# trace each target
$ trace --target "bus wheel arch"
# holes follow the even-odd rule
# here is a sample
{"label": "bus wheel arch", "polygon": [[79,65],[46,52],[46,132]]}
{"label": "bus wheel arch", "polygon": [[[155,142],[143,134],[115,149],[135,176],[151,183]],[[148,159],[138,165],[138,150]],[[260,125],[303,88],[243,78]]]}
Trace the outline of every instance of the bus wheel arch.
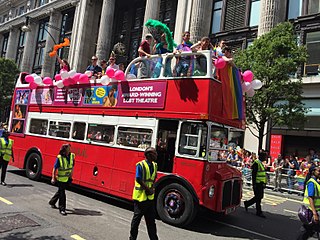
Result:
{"label": "bus wheel arch", "polygon": [[156,186],[156,206],[157,212],[159,216],[163,221],[176,226],[185,226],[191,223],[194,219],[197,213],[198,209],[198,204],[199,202],[194,191],[191,185],[183,179],[174,177],[176,178],[169,178],[162,181]]}
{"label": "bus wheel arch", "polygon": [[39,180],[41,176],[42,170],[42,160],[41,153],[35,148],[31,149],[30,149],[26,155],[25,160],[25,165],[26,175],[29,179],[34,180]]}

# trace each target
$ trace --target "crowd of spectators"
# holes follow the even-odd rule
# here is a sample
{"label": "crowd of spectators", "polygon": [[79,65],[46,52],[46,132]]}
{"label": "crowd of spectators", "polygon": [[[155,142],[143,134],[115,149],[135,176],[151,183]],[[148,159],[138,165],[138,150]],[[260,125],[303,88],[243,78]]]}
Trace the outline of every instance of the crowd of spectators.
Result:
{"label": "crowd of spectators", "polygon": [[[304,185],[304,181],[310,167],[313,166],[320,166],[320,161],[318,155],[314,149],[309,149],[308,154],[304,157],[300,157],[296,154],[288,155],[283,156],[280,152],[277,157],[273,159],[270,155],[268,151],[264,151],[268,154],[267,160],[263,162],[265,168],[268,173],[268,184],[273,187],[273,191],[281,191],[286,188],[290,194],[292,190],[303,190]],[[228,152],[227,163],[235,167],[241,171],[243,175],[245,181],[250,182],[251,178],[250,168],[252,164],[257,158],[257,154],[253,152],[248,151],[239,147],[235,148],[230,147]]]}

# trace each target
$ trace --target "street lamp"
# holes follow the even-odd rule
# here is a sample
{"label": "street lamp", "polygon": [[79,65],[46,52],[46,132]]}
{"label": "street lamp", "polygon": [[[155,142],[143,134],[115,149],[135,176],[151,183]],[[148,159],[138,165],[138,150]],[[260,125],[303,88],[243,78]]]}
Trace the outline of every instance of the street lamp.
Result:
{"label": "street lamp", "polygon": [[[28,16],[26,16],[26,20],[25,25],[21,27],[21,31],[26,32],[31,32],[30,23],[35,23],[37,22],[33,20],[33,19]],[[51,28],[55,30],[60,32],[61,30],[61,29],[51,25],[47,23],[45,23],[45,27],[46,26],[49,28]],[[53,41],[55,45],[57,44],[55,40],[49,31],[45,28],[43,29],[46,31]]]}

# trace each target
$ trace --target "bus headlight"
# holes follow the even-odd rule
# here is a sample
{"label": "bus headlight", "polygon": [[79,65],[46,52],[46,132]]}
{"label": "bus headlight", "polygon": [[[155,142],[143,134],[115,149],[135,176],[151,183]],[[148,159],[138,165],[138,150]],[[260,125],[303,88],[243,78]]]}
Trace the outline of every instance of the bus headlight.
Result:
{"label": "bus headlight", "polygon": [[209,189],[209,193],[208,194],[211,199],[214,195],[214,191],[215,189],[213,184]]}

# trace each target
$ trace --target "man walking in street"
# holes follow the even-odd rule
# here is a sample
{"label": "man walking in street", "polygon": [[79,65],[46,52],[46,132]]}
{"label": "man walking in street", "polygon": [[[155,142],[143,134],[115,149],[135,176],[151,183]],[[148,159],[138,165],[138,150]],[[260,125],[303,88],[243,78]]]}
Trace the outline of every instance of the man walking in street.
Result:
{"label": "man walking in street", "polygon": [[58,190],[49,202],[52,208],[57,208],[55,204],[59,199],[59,207],[60,213],[61,215],[66,216],[67,215],[66,210],[66,197],[65,190],[68,184],[71,182],[72,178],[73,171],[75,158],[75,154],[70,152],[70,144],[63,144],[56,159],[52,173],[52,176],[51,183],[54,184],[57,182],[58,188]]}
{"label": "man walking in street", "polygon": [[248,207],[254,204],[255,202],[256,206],[256,215],[260,217],[265,218],[265,216],[262,211],[261,208],[261,200],[263,199],[264,191],[265,186],[267,182],[267,178],[266,173],[264,166],[262,162],[266,160],[267,156],[265,152],[261,151],[260,153],[259,151],[259,159],[256,159],[253,163],[251,167],[252,171],[252,184],[254,193],[254,197],[248,201],[244,201],[245,210],[248,211]]}
{"label": "man walking in street", "polygon": [[156,228],[155,219],[154,189],[153,185],[157,175],[157,165],[155,162],[157,158],[157,153],[154,147],[148,147],[144,153],[146,159],[141,161],[136,164],[136,171],[135,184],[132,197],[134,201],[134,215],[131,224],[130,236],[129,240],[136,240],[138,235],[138,230],[139,226],[142,216],[144,216],[147,227],[147,229],[150,240],[158,240],[157,232]]}
{"label": "man walking in street", "polygon": [[1,174],[1,185],[6,186],[5,180],[6,176],[7,167],[10,160],[12,159],[12,162],[14,162],[13,147],[13,140],[9,139],[9,132],[5,130],[4,130],[0,139],[1,144],[0,145],[1,146],[0,151],[0,167],[2,171]]}

